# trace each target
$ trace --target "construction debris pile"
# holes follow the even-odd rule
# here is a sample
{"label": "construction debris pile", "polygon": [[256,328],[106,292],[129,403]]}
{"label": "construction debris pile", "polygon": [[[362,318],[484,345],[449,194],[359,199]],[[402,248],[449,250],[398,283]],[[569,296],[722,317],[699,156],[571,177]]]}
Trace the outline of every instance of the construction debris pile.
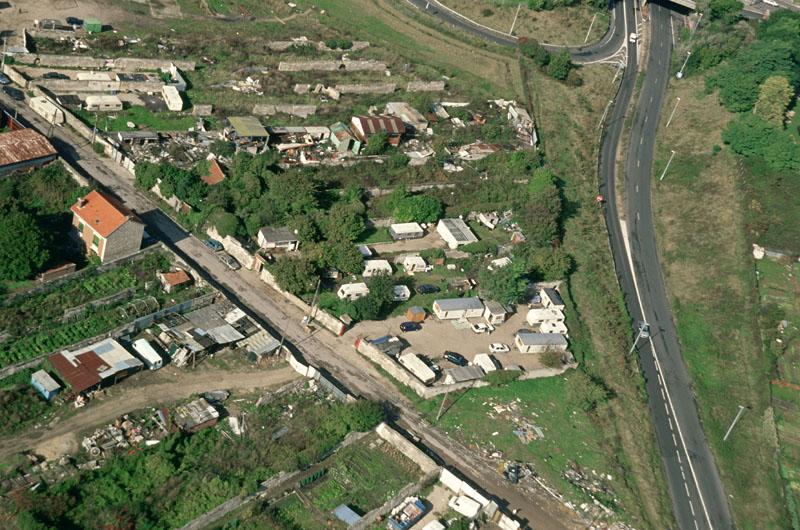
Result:
{"label": "construction debris pile", "polygon": [[506,404],[485,402],[484,405],[488,405],[491,409],[487,412],[487,416],[493,420],[498,419],[511,426],[513,434],[518,437],[521,442],[526,445],[537,440],[544,439],[545,435],[543,430],[526,418],[520,410],[521,398],[515,400]]}
{"label": "construction debris pile", "polygon": [[143,443],[148,446],[157,445],[168,433],[167,427],[154,409],[152,415],[143,417],[135,417],[127,414],[117,418],[114,422],[96,430],[93,434],[84,438],[81,444],[84,449],[95,459],[107,457],[110,451],[135,447]]}

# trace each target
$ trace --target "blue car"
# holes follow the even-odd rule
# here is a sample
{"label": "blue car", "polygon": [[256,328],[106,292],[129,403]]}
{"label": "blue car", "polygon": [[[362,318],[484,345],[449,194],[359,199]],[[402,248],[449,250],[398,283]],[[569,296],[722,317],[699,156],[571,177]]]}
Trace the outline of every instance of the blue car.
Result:
{"label": "blue car", "polygon": [[399,327],[404,332],[417,331],[423,328],[420,324],[413,322],[404,322],[402,323],[401,323]]}
{"label": "blue car", "polygon": [[208,239],[204,241],[204,244],[209,248],[216,252],[222,251],[224,248],[222,244],[218,241],[214,239]]}

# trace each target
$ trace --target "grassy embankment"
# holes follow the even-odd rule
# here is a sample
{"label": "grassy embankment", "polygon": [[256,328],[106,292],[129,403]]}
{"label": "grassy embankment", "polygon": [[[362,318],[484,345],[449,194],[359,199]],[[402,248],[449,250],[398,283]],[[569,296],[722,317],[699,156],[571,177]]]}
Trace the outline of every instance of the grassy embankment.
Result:
{"label": "grassy embankment", "polygon": [[[671,82],[659,133],[653,177],[658,180],[672,149],[677,153],[663,182],[654,181],[653,200],[660,254],[684,356],[690,370],[706,434],[715,456],[736,522],[741,528],[786,528],[788,524],[776,462],[777,441],[769,381],[773,374],[774,358],[763,351],[757,316],[759,309],[751,248],[753,242],[783,248],[797,242],[798,214],[796,178],[779,179],[759,162],[742,160],[722,146],[721,132],[732,116],[717,101],[716,95],[705,94],[702,76],[689,76],[679,83]],[[724,443],[722,437],[740,405],[748,407],[733,435]],[[665,123],[678,97],[682,99],[669,129]]]}

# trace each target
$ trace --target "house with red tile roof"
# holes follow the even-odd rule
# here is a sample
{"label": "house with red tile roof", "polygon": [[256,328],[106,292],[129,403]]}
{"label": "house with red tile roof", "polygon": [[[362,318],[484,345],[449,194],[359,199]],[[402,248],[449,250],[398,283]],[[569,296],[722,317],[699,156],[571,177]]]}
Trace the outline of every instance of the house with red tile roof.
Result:
{"label": "house with red tile roof", "polygon": [[209,168],[207,172],[203,175],[201,175],[201,179],[209,186],[213,186],[220,183],[226,178],[224,173],[222,169],[217,160],[213,158],[209,160]]}
{"label": "house with red tile roof", "polygon": [[71,208],[73,215],[73,225],[77,230],[80,238],[85,244],[87,253],[92,253],[98,256],[102,262],[112,261],[137,252],[140,248],[144,230],[144,225],[131,211],[114,199],[94,190],[84,197],[79,199]]}

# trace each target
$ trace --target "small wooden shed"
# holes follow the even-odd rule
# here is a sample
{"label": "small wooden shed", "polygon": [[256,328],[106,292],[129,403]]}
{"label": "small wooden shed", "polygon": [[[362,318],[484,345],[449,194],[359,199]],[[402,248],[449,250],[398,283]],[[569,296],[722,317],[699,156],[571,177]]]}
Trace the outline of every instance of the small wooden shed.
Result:
{"label": "small wooden shed", "polygon": [[418,306],[414,306],[409,308],[406,312],[405,316],[407,321],[414,322],[424,322],[426,315],[424,308]]}

